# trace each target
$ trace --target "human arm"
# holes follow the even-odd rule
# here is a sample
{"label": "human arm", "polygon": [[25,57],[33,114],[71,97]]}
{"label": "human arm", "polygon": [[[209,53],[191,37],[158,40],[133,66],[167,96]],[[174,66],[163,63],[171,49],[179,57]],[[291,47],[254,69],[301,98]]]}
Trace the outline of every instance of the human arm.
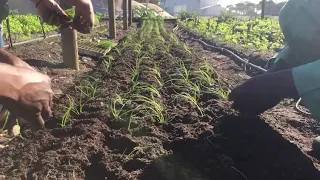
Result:
{"label": "human arm", "polygon": [[[2,63],[0,63],[0,76],[2,77],[0,80],[1,85],[0,88],[0,102],[4,107],[4,109],[7,109],[11,114],[20,119],[23,119],[25,123],[30,124],[35,128],[39,128],[43,127],[45,121],[51,116],[51,112],[53,93],[51,89],[51,81],[49,77],[34,70],[27,68],[21,67],[17,67]],[[8,120],[10,121],[16,120],[14,119]]]}
{"label": "human arm", "polygon": [[51,79],[47,76],[38,72],[24,61],[5,50],[0,48],[0,84],[1,82],[0,91],[0,104],[3,105],[4,109],[2,109],[0,113],[2,113],[0,121],[4,120],[3,113],[9,110],[10,114],[7,125],[7,127],[11,132],[12,127],[16,124],[15,120],[18,119],[20,123],[27,124],[31,124],[33,127],[40,128],[44,125],[44,121],[48,119],[51,115],[51,112],[53,92],[51,89]]}
{"label": "human arm", "polygon": [[272,73],[268,73],[260,75],[253,77],[234,89],[229,96],[229,100],[233,101],[232,107],[237,110],[244,114],[250,114],[257,115],[275,106],[282,100],[285,98],[295,98],[299,97],[298,91],[296,90],[295,83],[293,77],[293,69],[289,69]]}
{"label": "human arm", "polygon": [[38,72],[24,61],[8,52],[0,48],[0,84],[1,82],[0,91],[0,103],[4,108],[1,112],[1,117],[0,121],[5,119],[4,112],[9,111],[10,115],[6,124],[10,133],[16,123],[16,119],[19,119],[19,124],[31,124],[31,126],[37,129],[43,127],[45,122],[51,115],[52,99],[53,93],[51,89],[51,81],[49,77],[45,75]]}
{"label": "human arm", "polygon": [[0,63],[5,63],[13,66],[24,67],[31,69],[34,69],[24,61],[17,57],[7,51],[3,49],[0,49]]}
{"label": "human arm", "polygon": [[290,69],[272,73],[268,73],[256,76],[250,79],[232,91],[229,98],[233,103],[233,107],[243,113],[259,114],[275,106],[284,98],[296,98],[300,97],[305,105],[310,111],[313,116],[320,118],[320,113],[319,109],[320,105],[320,60],[316,60],[316,61]]}
{"label": "human arm", "polygon": [[[18,101],[19,98],[18,87],[14,86],[12,82],[14,82],[17,80],[16,75],[17,74],[15,71],[15,70],[4,64],[0,63],[0,76],[3,78],[0,78],[0,85],[1,83],[0,90],[0,104],[6,103],[9,102]],[[6,73],[6,71],[11,71],[11,73]]]}

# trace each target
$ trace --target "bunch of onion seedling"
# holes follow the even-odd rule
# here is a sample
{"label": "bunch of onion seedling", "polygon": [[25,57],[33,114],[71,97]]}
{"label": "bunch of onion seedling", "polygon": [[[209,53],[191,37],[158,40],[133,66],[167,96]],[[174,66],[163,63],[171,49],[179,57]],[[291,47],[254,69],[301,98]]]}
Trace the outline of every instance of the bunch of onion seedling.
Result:
{"label": "bunch of onion seedling", "polygon": [[73,97],[69,95],[66,95],[68,99],[68,106],[65,106],[66,110],[67,109],[63,116],[61,120],[61,127],[65,127],[71,115],[72,114],[81,115],[79,114],[83,113],[83,108],[88,102],[93,100],[97,98],[98,96],[98,90],[101,86],[101,82],[98,80],[90,76],[88,76],[79,82],[79,85],[75,86],[75,88],[76,94],[80,94],[78,98]]}
{"label": "bunch of onion seedling", "polygon": [[102,58],[102,62],[104,69],[106,73],[106,75],[110,73],[112,62],[114,61],[114,57],[112,55],[108,55],[108,56]]}
{"label": "bunch of onion seedling", "polygon": [[[197,58],[189,47],[185,44],[180,42],[173,33],[168,35],[168,40],[174,45],[169,49],[164,49],[168,53],[173,55],[168,55],[168,57],[176,56],[174,53],[178,51],[187,56],[178,58],[171,58],[176,61],[175,66],[177,65],[176,72],[170,75],[169,80],[165,81],[165,86],[170,86],[177,91],[177,97],[182,99],[190,104],[198,110],[203,117],[203,109],[200,104],[199,100],[201,95],[205,93],[214,94],[223,99],[229,98],[228,97],[230,90],[224,90],[220,84],[218,80],[218,76],[207,59],[202,60]],[[198,60],[190,60],[186,57],[188,57]],[[185,58],[192,63],[185,63],[187,62]],[[173,52],[172,49],[176,49]]]}
{"label": "bunch of onion seedling", "polygon": [[195,71],[196,75],[195,77],[196,81],[200,84],[206,93],[213,94],[217,95],[219,98],[226,99],[228,98],[230,91],[230,89],[226,89],[222,88],[222,85],[220,84],[218,75],[214,70],[207,59],[205,59],[202,63],[197,71]]}
{"label": "bunch of onion seedling", "polygon": [[152,68],[149,68],[148,66],[148,71],[151,77],[154,78],[154,79],[158,84],[161,88],[164,84],[161,74],[159,66],[155,64]]}

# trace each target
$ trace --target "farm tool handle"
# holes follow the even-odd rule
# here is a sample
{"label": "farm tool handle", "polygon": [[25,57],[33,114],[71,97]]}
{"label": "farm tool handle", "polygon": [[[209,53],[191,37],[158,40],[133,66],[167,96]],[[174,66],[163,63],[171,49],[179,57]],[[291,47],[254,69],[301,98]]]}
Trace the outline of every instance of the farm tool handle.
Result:
{"label": "farm tool handle", "polygon": [[[252,68],[261,73],[266,73],[267,71],[267,70],[259,66],[255,65],[251,63],[246,59],[244,59],[237,55],[233,52],[227,49],[211,45],[208,44],[200,39],[188,38],[188,39],[199,42],[201,44],[204,46],[209,47],[215,50],[222,52],[226,52],[230,55],[232,56],[239,61],[244,64],[244,71],[248,65],[251,69]],[[302,99],[300,98],[295,105],[295,109],[301,113],[308,115],[312,115],[310,113],[303,110],[299,107],[299,105]],[[173,32],[177,31],[179,27],[178,23],[175,28],[174,27]]]}

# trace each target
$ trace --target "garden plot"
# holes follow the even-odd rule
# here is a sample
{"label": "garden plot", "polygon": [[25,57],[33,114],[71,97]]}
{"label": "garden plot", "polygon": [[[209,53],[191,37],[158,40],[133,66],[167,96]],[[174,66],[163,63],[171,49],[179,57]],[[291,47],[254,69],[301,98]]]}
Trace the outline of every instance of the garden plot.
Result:
{"label": "garden plot", "polygon": [[[161,20],[146,20],[139,29],[119,41],[117,46],[97,64],[95,63],[80,74],[72,74],[71,83],[55,83],[53,87],[60,88],[62,92],[55,100],[55,116],[45,124],[47,129],[32,133],[28,128],[22,130],[22,138],[15,138],[8,143],[8,147],[0,150],[0,175],[8,179],[100,179],[123,180],[127,179],[186,180],[200,180],[215,179],[226,180],[259,179],[263,180],[276,179],[319,179],[318,171],[310,160],[297,147],[286,140],[259,117],[241,117],[231,110],[226,99],[230,91],[229,84],[235,85],[244,81],[247,77],[229,58],[203,50],[199,45],[183,43]],[[63,72],[49,73],[52,76],[62,77],[71,72]],[[49,61],[59,57],[60,51],[54,53]],[[47,49],[45,56],[36,58],[46,59],[51,52]],[[279,117],[271,113],[268,119]]]}

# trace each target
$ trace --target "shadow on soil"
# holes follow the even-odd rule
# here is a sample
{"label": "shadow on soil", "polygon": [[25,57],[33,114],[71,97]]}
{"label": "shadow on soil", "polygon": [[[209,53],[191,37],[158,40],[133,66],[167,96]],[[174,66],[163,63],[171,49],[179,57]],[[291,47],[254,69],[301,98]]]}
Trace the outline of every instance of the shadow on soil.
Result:
{"label": "shadow on soil", "polygon": [[57,64],[46,61],[35,59],[25,59],[25,62],[29,64],[31,66],[38,67],[38,68],[42,67],[53,68],[63,68],[63,63],[61,63]]}
{"label": "shadow on soil", "polygon": [[[268,180],[272,179],[276,180],[280,179],[301,180],[318,180],[320,177],[319,171],[315,168],[311,160],[304,154],[293,144],[286,140],[261,119],[257,117],[241,117],[230,115],[222,118],[219,123],[215,123],[215,129],[213,130],[216,134],[208,131],[199,135],[199,139],[179,139],[165,144],[165,148],[173,150],[173,155],[160,158],[155,160],[153,164],[145,169],[141,179],[146,180],[151,178],[173,180],[184,180],[195,179],[199,180],[206,179],[233,180]],[[188,167],[184,166],[185,164],[193,165]],[[159,172],[159,175],[155,175],[155,171]],[[185,167],[179,169],[180,165]]]}

